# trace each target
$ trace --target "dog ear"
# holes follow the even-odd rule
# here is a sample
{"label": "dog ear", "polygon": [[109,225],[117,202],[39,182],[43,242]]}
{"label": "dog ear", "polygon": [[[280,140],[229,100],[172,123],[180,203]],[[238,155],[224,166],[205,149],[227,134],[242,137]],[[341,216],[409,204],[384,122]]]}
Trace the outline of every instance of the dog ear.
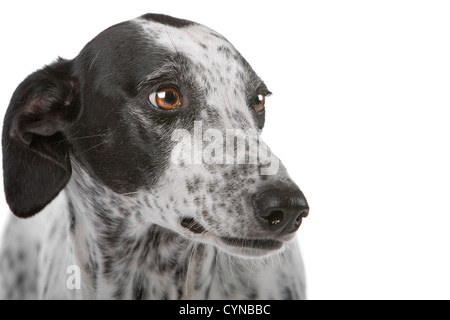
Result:
{"label": "dog ear", "polygon": [[78,113],[78,83],[71,75],[72,62],[67,60],[60,60],[33,73],[20,84],[13,95],[5,115],[3,129],[2,140],[4,187],[6,199],[13,213],[17,216],[23,218],[28,218],[39,212],[56,197],[69,180],[71,175],[71,168],[68,143],[65,133],[75,119]]}

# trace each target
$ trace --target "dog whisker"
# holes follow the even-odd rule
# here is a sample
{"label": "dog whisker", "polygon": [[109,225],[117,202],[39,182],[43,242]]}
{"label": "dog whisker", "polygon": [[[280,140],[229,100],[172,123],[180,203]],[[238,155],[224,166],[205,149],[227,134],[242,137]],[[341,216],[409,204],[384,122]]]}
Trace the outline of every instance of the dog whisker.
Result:
{"label": "dog whisker", "polygon": [[102,142],[95,145],[87,149],[80,152],[77,152],[76,155],[78,156],[91,151],[97,148],[102,145],[106,144],[108,142],[106,141],[102,141]]}
{"label": "dog whisker", "polygon": [[70,141],[74,141],[88,139],[97,138],[101,137],[100,138],[107,136],[104,134],[95,134],[97,135],[92,135],[79,137],[73,138],[74,137],[69,137],[68,140]]}

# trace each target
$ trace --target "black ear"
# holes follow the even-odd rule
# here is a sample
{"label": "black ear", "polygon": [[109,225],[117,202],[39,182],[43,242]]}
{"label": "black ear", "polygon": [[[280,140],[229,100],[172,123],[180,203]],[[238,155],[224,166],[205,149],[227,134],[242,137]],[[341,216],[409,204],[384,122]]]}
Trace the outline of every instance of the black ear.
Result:
{"label": "black ear", "polygon": [[20,84],[13,95],[4,119],[2,142],[4,186],[6,199],[13,213],[18,217],[27,218],[37,213],[53,200],[67,183],[71,175],[71,168],[68,144],[65,133],[75,119],[78,113],[78,83],[71,75],[72,62],[67,60],[60,59],[54,63],[32,74]]}

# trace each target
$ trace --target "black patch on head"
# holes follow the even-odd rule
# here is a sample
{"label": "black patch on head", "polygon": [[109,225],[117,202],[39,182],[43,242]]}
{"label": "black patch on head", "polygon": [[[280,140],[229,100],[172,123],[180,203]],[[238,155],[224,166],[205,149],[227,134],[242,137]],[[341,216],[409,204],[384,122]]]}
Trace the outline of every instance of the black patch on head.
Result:
{"label": "black patch on head", "polygon": [[[114,191],[120,193],[133,192],[143,187],[151,187],[168,168],[173,143],[170,139],[172,131],[178,128],[190,129],[193,125],[200,104],[197,97],[201,96],[190,84],[188,79],[183,78],[184,73],[179,70],[169,70],[168,75],[161,79],[147,80],[149,75],[170,63],[183,70],[191,64],[186,59],[153,42],[151,38],[140,36],[140,27],[132,23],[126,22],[107,29],[88,44],[74,61],[75,72],[80,80],[79,86],[82,93],[82,112],[68,134],[73,154],[94,179],[99,180]],[[167,112],[151,106],[148,97],[161,83],[174,85],[182,91],[182,95],[189,99],[189,108],[172,112]]]}
{"label": "black patch on head", "polygon": [[148,13],[140,17],[147,20],[156,22],[174,27],[178,28],[182,28],[190,26],[195,24],[194,22],[182,19],[175,18],[171,16],[160,14],[152,14]]}

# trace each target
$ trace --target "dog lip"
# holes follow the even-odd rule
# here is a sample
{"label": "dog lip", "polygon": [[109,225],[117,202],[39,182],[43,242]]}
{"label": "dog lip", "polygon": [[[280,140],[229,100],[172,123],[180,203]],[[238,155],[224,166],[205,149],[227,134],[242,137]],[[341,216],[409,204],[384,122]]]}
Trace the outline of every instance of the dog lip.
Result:
{"label": "dog lip", "polygon": [[206,230],[202,225],[192,218],[188,217],[186,217],[182,219],[180,223],[182,227],[190,231],[195,234],[201,234],[206,232]]}
{"label": "dog lip", "polygon": [[224,237],[219,238],[228,246],[246,248],[260,249],[267,250],[275,250],[279,249],[283,246],[283,242],[278,240],[270,239],[248,239],[242,238]]}
{"label": "dog lip", "polygon": [[[215,237],[221,240],[221,242],[230,247],[241,248],[254,249],[268,251],[277,250],[282,247],[284,242],[289,240],[288,237],[284,237],[287,239],[282,239],[278,240],[267,238],[254,238],[252,239],[246,238],[229,237],[221,236]],[[199,234],[204,235],[208,234],[207,230],[198,222],[194,219],[190,217],[185,217],[180,220],[180,225],[184,228],[195,234]]]}

